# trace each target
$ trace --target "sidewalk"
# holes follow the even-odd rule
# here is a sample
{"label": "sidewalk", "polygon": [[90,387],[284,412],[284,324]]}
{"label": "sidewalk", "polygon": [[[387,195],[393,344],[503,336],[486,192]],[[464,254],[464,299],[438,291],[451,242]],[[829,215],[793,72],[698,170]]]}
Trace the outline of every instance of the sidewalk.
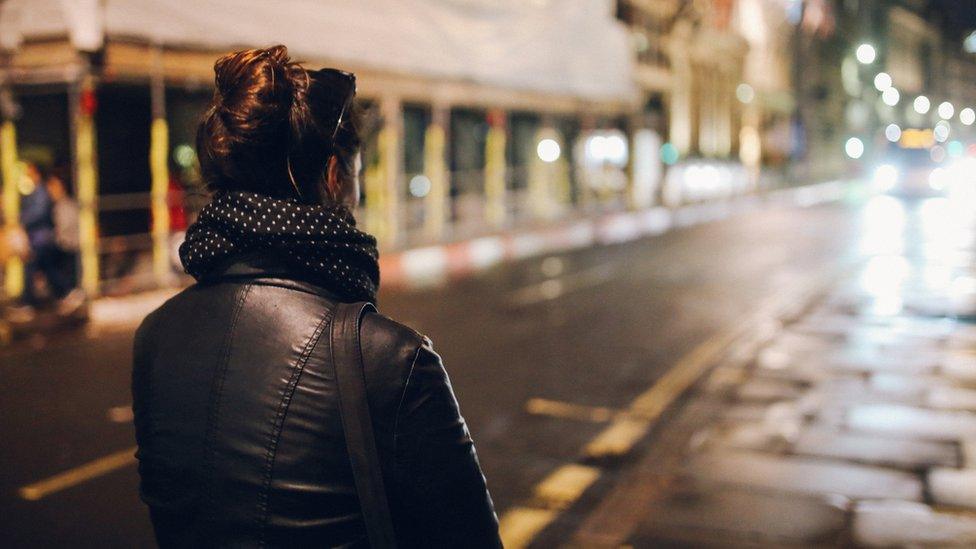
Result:
{"label": "sidewalk", "polygon": [[972,321],[976,273],[973,221],[943,234],[909,218],[898,235],[903,245],[871,250],[855,269],[803,311],[755,342],[742,357],[733,346],[657,431],[652,446],[632,468],[618,478],[610,492],[577,528],[570,546],[696,547],[899,546],[976,547],[976,325]]}

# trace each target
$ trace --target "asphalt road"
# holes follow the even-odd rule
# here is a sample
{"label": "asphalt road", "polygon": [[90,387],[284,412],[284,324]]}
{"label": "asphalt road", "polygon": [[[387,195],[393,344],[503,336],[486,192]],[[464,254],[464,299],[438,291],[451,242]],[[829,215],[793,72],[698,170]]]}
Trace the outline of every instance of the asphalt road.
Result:
{"label": "asphalt road", "polygon": [[[536,483],[564,464],[572,462],[603,426],[554,414],[530,413],[526,403],[541,398],[573,409],[615,411],[652,386],[681,357],[714,334],[742,322],[769,296],[846,261],[858,243],[858,206],[835,204],[802,209],[784,205],[769,205],[752,212],[634,242],[576,251],[500,266],[474,277],[425,290],[380,294],[380,310],[428,334],[443,357],[472,432],[500,515],[532,496]],[[33,501],[22,498],[22,487],[131,447],[134,443],[128,417],[131,328],[92,334],[81,331],[31,339],[0,351],[0,543],[6,547],[139,547],[153,545],[147,513],[137,496],[135,466],[127,465],[65,489],[56,489]]]}

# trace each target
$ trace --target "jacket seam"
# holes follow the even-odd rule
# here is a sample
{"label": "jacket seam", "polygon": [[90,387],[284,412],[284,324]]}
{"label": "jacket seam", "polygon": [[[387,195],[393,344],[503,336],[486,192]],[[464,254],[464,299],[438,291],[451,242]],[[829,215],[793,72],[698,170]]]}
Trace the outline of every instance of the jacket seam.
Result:
{"label": "jacket seam", "polygon": [[215,500],[215,482],[213,477],[216,461],[216,453],[215,442],[224,382],[229,361],[232,342],[245,300],[251,288],[250,283],[239,290],[240,296],[236,303],[230,326],[225,337],[218,364],[211,385],[211,407],[208,412],[207,429],[205,436],[206,459],[205,466],[205,480],[208,486],[207,495],[208,520],[214,518],[216,509]]}
{"label": "jacket seam", "polygon": [[274,421],[272,431],[265,449],[265,467],[263,483],[260,499],[261,514],[259,519],[260,533],[260,543],[263,547],[266,543],[266,529],[268,517],[270,513],[269,499],[277,450],[284,421],[299,380],[304,371],[312,352],[315,348],[327,324],[334,314],[333,310],[329,309],[322,317],[312,334],[306,342],[303,351],[294,365],[289,380],[283,390]]}
{"label": "jacket seam", "polygon": [[423,346],[419,345],[411,362],[410,369],[407,376],[402,390],[394,419],[393,438],[393,452],[396,460],[398,461],[398,448],[399,426],[400,415],[406,396],[408,388],[413,375],[418,358]]}

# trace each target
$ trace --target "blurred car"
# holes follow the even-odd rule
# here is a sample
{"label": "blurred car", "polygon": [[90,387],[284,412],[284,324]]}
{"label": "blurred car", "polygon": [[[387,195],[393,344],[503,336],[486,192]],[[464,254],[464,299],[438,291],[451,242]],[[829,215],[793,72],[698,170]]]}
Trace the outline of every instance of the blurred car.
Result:
{"label": "blurred car", "polygon": [[931,147],[918,147],[895,144],[890,147],[883,161],[875,169],[873,176],[873,185],[877,191],[907,197],[926,197],[942,195],[945,190],[945,184],[942,177],[945,170],[933,157],[938,158],[938,154],[933,154]]}

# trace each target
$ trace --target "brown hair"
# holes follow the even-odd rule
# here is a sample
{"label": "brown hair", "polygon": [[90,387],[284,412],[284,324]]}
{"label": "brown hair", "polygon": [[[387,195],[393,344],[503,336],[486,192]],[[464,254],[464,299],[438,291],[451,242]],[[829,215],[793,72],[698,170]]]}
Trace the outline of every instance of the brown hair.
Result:
{"label": "brown hair", "polygon": [[211,105],[206,111],[198,129],[196,141],[203,177],[213,191],[243,190],[280,198],[299,198],[306,203],[335,202],[340,190],[327,186],[325,174],[329,157],[336,156],[341,179],[355,178],[355,159],[360,147],[361,113],[355,102],[348,108],[334,139],[331,128],[324,128],[308,99],[309,86],[313,85],[308,73],[300,63],[291,61],[284,45],[269,48],[244,50],[221,56],[214,65],[216,87]]}

